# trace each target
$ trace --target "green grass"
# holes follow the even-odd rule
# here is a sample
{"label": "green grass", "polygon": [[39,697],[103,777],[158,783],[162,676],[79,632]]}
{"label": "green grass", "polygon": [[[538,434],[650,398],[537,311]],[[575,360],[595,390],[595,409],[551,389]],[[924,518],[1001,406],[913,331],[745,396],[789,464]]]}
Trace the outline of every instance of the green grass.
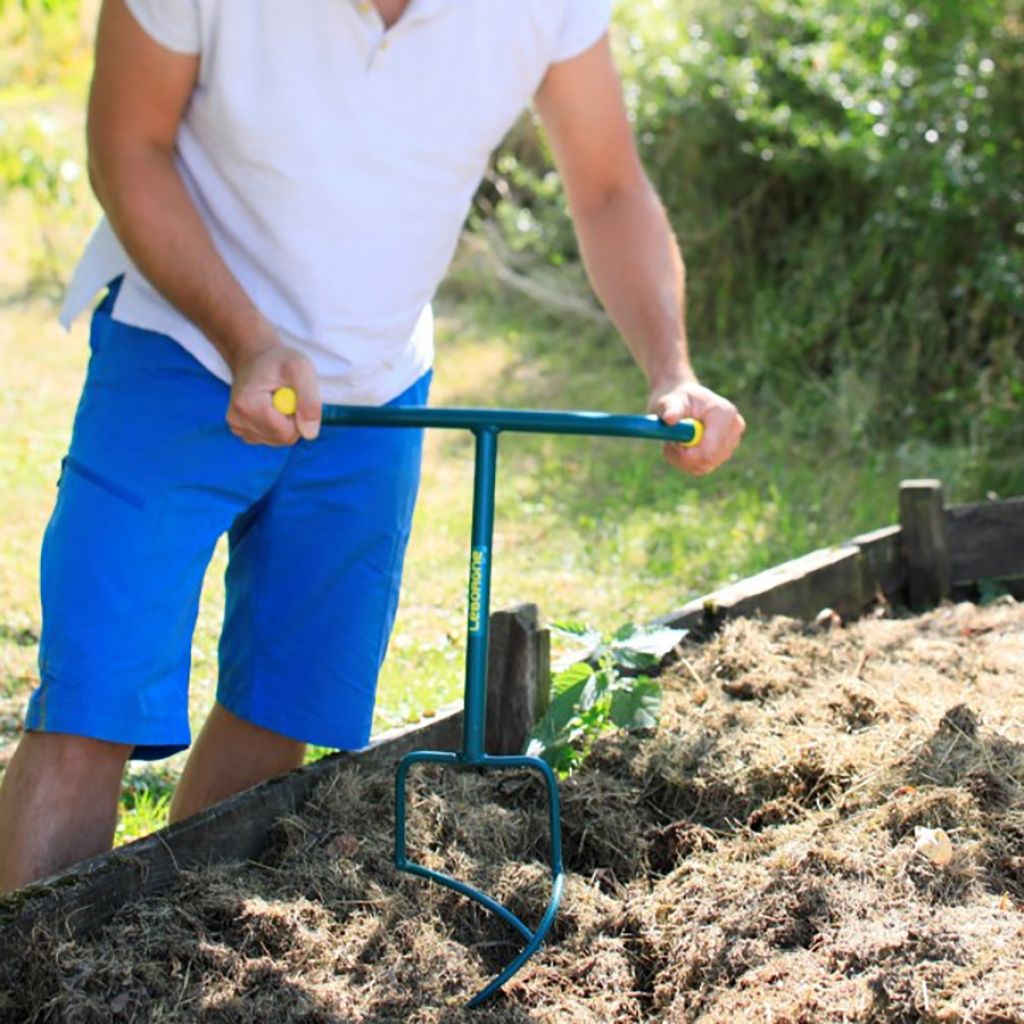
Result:
{"label": "green grass", "polygon": [[177,774],[174,770],[146,765],[140,768],[132,766],[126,775],[121,801],[120,812],[115,834],[115,844],[120,844],[156,831],[165,825]]}

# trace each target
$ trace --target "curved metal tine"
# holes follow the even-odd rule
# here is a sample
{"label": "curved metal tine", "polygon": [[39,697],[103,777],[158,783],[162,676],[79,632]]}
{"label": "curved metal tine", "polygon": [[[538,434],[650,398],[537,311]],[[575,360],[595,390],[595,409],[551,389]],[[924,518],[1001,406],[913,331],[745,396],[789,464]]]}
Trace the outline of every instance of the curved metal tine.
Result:
{"label": "curved metal tine", "polygon": [[[560,804],[555,776],[549,765],[539,758],[524,756],[488,756],[469,762],[456,753],[420,751],[411,753],[402,759],[396,774],[396,834],[395,863],[397,868],[445,886],[473,900],[505,921],[526,940],[526,945],[501,973],[469,1001],[469,1008],[475,1008],[496,994],[535,953],[545,939],[554,921],[564,888],[564,874],[561,849]],[[499,771],[520,768],[537,772],[543,777],[547,790],[551,836],[552,896],[538,926],[533,931],[507,908],[481,891],[448,875],[409,861],[406,852],[406,815],[405,784],[410,768],[417,763],[435,763],[457,768]]]}
{"label": "curved metal tine", "polygon": [[513,913],[500,903],[481,891],[448,875],[409,861],[402,870],[445,886],[475,902],[500,917],[526,941],[533,940],[534,932]]}
{"label": "curved metal tine", "polygon": [[564,886],[564,874],[560,873],[554,879],[551,899],[540,924],[527,945],[506,968],[468,1002],[469,1008],[477,1008],[498,992],[521,968],[534,954],[543,942],[553,922],[561,900]]}
{"label": "curved metal tine", "polygon": [[540,758],[522,755],[509,757],[484,757],[485,765],[504,770],[520,768],[538,772],[545,781],[548,798],[551,847],[552,894],[542,919],[525,947],[506,967],[503,971],[469,1001],[468,1007],[477,1008],[492,997],[518,972],[540,947],[553,924],[563,893],[565,876],[562,860],[560,803],[556,778],[550,766]]}

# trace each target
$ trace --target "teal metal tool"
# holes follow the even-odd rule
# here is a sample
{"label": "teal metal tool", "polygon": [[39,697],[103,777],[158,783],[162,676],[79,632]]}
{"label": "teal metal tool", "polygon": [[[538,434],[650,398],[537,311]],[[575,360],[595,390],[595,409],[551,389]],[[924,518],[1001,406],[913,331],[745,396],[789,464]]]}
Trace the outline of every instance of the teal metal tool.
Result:
{"label": "teal metal tool", "polygon": [[[700,421],[686,420],[670,428],[656,418],[584,412],[324,406],[323,425],[467,429],[476,439],[472,529],[469,571],[468,622],[462,749],[458,752],[416,751],[406,756],[399,765],[396,778],[396,814],[395,867],[440,884],[470,898],[505,921],[524,940],[523,948],[504,970],[470,1000],[469,1007],[477,1007],[496,993],[526,962],[540,946],[554,921],[564,886],[561,840],[560,806],[557,781],[549,765],[540,758],[525,756],[492,756],[485,753],[486,688],[492,544],[498,437],[501,432],[542,433],[638,438],[677,443],[689,447],[699,444],[704,430]],[[552,890],[547,909],[534,929],[501,904],[475,887],[409,859],[406,842],[406,779],[415,764],[440,764],[460,769],[489,770],[530,770],[540,775],[546,785],[550,824],[550,860]],[[296,408],[280,390],[274,397],[280,411]]]}

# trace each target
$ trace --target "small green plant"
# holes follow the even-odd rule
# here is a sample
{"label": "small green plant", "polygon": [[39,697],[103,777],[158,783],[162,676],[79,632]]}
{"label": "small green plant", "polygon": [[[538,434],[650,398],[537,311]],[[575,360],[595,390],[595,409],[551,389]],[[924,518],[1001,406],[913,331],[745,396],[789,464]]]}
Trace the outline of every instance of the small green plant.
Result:
{"label": "small green plant", "polygon": [[584,762],[596,736],[615,728],[632,731],[656,728],[659,720],[662,695],[661,685],[644,673],[656,670],[661,660],[683,637],[686,631],[629,624],[622,627],[609,637],[586,627],[571,623],[559,623],[552,627],[553,632],[577,642],[569,664],[552,677],[552,700],[546,712],[531,734],[525,753],[543,758],[560,775],[568,775]]}
{"label": "small green plant", "polygon": [[119,845],[148,835],[166,826],[175,778],[165,770],[149,767],[131,771],[125,781],[120,802],[120,813],[115,835],[115,844]]}
{"label": "small green plant", "polygon": [[998,602],[1002,599],[1012,596],[1011,591],[1004,580],[987,578],[980,581],[978,585],[978,603],[983,606],[989,606]]}

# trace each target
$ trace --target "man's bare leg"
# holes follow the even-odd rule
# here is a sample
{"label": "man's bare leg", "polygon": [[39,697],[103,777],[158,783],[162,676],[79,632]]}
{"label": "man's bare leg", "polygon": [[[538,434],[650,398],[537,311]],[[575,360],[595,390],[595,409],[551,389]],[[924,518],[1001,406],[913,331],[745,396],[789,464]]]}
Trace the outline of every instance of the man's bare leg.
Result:
{"label": "man's bare leg", "polygon": [[16,889],[112,848],[122,776],[132,747],[66,734],[29,732],[22,739],[8,767],[0,787],[0,892]]}
{"label": "man's bare leg", "polygon": [[304,762],[305,744],[242,720],[216,702],[188,759],[170,807],[170,822],[177,822],[265,780],[297,768]]}

